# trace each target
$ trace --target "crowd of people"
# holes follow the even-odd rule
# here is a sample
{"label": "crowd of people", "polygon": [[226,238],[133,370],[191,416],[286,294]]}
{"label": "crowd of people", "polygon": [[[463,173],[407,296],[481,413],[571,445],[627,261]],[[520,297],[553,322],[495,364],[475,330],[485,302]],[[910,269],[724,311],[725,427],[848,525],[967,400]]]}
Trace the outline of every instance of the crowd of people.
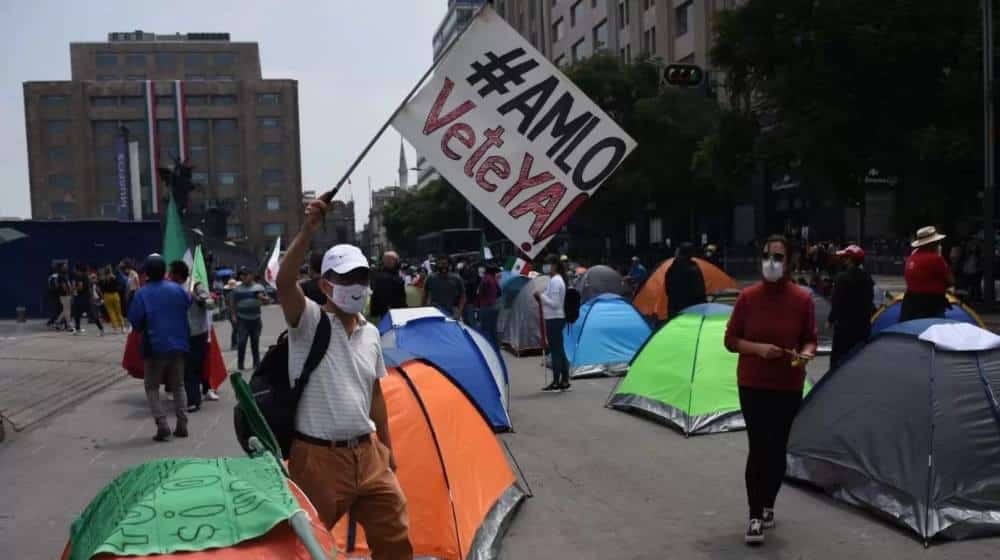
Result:
{"label": "crowd of people", "polygon": [[89,322],[94,324],[102,337],[105,333],[104,324],[108,323],[112,331],[125,334],[130,328],[125,319],[124,313],[139,287],[139,276],[130,260],[123,260],[116,268],[109,265],[98,268],[78,264],[71,271],[65,263],[54,266],[47,280],[46,290],[49,298],[50,316],[46,324],[49,328],[79,334],[85,333],[81,320],[85,314]]}

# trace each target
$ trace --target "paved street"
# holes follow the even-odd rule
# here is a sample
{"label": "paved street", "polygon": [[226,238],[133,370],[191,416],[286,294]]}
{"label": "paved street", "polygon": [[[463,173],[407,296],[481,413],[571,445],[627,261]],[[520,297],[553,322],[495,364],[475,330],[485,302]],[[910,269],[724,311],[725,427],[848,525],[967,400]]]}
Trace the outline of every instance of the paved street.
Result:
{"label": "paved street", "polygon": [[[535,494],[521,509],[504,542],[504,559],[744,559],[882,559],[889,558],[976,559],[994,557],[999,539],[937,544],[926,550],[916,539],[857,510],[838,504],[811,490],[786,487],[778,499],[778,528],[768,533],[765,548],[752,550],[741,543],[746,514],[743,483],[744,433],[685,438],[668,429],[636,417],[601,407],[615,380],[577,381],[571,394],[541,394],[542,374],[539,357],[515,358],[505,354],[512,379],[512,416],[517,432],[504,436],[524,470]],[[130,465],[162,456],[209,456],[241,453],[231,431],[232,394],[224,389],[222,402],[205,404],[203,411],[192,416],[192,438],[161,444],[150,441],[153,430],[139,381],[126,378],[69,409],[7,439],[0,447],[0,548],[18,560],[54,559],[65,542],[71,521],[107,481]],[[279,310],[272,306],[265,311],[265,341],[271,341],[281,327]],[[101,370],[103,362],[82,358],[61,357],[66,369]],[[122,338],[84,340],[112,358]],[[41,344],[48,336],[20,343],[21,335],[5,332],[2,342],[5,353],[9,344]],[[217,323],[221,340],[227,340],[227,324]],[[818,360],[810,376],[816,378],[825,365]]]}

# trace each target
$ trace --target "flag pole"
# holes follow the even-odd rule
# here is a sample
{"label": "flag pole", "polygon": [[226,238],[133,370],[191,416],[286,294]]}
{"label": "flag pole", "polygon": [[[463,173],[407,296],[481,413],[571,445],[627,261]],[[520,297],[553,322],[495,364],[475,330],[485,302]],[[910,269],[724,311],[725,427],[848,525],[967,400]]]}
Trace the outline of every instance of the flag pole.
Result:
{"label": "flag pole", "polygon": [[464,35],[471,26],[472,22],[478,18],[489,2],[484,2],[478,9],[468,23],[457,35],[440,53],[434,60],[431,65],[368,143],[335,186],[329,191],[318,197],[326,203],[330,203],[356,168],[367,155],[369,151],[427,79]]}

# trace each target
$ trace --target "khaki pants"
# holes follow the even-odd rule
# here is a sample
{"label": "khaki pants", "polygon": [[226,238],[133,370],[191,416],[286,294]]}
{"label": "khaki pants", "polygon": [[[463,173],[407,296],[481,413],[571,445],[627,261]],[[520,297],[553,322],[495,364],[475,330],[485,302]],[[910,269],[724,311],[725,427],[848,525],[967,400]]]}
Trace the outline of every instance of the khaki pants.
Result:
{"label": "khaki pants", "polygon": [[296,439],[292,444],[289,463],[291,476],[315,505],[324,524],[331,528],[349,510],[363,528],[374,560],[406,560],[414,557],[408,534],[408,515],[406,501],[395,475],[389,468],[389,449],[374,437],[355,448],[339,448],[317,445]]}
{"label": "khaki pants", "polygon": [[166,421],[166,414],[161,403],[159,389],[160,385],[165,383],[167,391],[173,393],[173,401],[178,425],[187,425],[186,408],[186,396],[184,382],[184,352],[173,352],[165,354],[156,354],[144,360],[144,385],[147,398],[152,414],[158,424]]}

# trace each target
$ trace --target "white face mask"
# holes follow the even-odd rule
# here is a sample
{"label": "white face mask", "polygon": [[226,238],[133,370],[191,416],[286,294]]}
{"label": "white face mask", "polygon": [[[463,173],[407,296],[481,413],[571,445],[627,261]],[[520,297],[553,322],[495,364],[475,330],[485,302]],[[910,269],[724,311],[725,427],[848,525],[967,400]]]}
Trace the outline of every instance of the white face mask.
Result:
{"label": "white face mask", "polygon": [[486,273],[486,272],[485,268],[479,268],[478,270],[478,274],[480,278],[484,277]]}
{"label": "white face mask", "polygon": [[551,273],[551,265],[545,264],[542,268],[543,274],[547,274],[546,275]]}
{"label": "white face mask", "polygon": [[345,313],[354,314],[360,313],[363,311],[369,291],[369,287],[364,284],[360,284],[342,285],[332,284],[332,296],[330,299],[334,305]]}
{"label": "white face mask", "polygon": [[776,282],[782,278],[784,274],[783,266],[784,262],[777,262],[771,259],[762,260],[762,273],[764,280],[771,283]]}

